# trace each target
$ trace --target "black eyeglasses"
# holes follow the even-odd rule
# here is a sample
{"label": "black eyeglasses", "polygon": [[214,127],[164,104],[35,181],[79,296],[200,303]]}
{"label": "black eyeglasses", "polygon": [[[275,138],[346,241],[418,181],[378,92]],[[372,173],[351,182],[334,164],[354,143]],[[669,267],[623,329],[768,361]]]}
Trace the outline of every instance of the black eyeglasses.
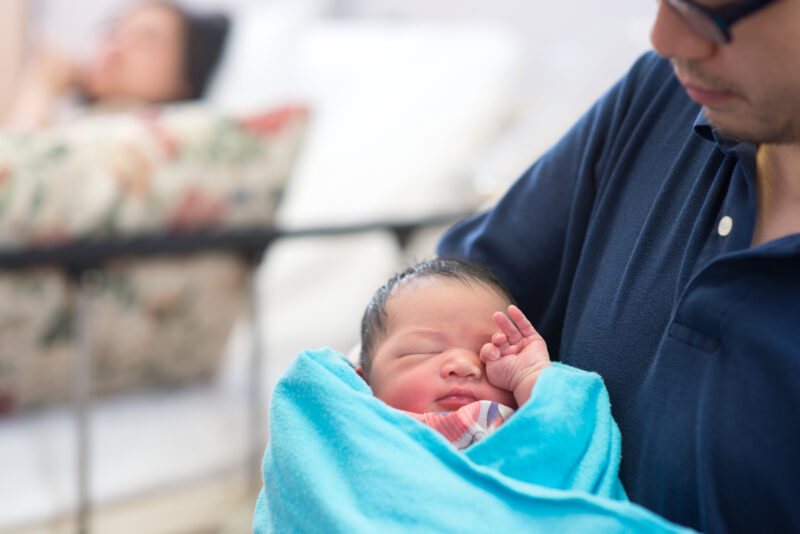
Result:
{"label": "black eyeglasses", "polygon": [[714,9],[700,5],[691,0],[665,0],[698,34],[717,44],[723,44],[731,42],[730,28],[734,23],[745,17],[750,15],[776,0],[745,0],[739,3]]}

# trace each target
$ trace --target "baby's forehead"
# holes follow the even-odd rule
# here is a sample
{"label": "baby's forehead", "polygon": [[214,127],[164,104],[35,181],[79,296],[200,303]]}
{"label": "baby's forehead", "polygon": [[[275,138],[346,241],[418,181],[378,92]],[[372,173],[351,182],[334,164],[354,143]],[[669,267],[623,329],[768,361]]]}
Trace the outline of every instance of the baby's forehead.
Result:
{"label": "baby's forehead", "polygon": [[[417,301],[427,299],[433,294],[442,292],[446,295],[447,289],[464,289],[478,292],[482,290],[493,297],[498,297],[502,301],[510,303],[508,296],[502,291],[487,281],[469,277],[459,277],[427,274],[426,275],[410,277],[400,281],[389,293],[385,306],[385,317],[390,325],[392,317],[398,313],[404,311],[404,307],[413,306]],[[459,302],[455,300],[449,303],[455,307],[459,306]]]}
{"label": "baby's forehead", "polygon": [[405,299],[425,296],[431,292],[435,292],[447,287],[459,287],[464,288],[484,286],[489,286],[477,280],[465,279],[432,274],[418,275],[406,278],[398,282],[396,286],[391,290],[387,300],[387,306],[392,303],[398,301],[397,297],[402,295]]}

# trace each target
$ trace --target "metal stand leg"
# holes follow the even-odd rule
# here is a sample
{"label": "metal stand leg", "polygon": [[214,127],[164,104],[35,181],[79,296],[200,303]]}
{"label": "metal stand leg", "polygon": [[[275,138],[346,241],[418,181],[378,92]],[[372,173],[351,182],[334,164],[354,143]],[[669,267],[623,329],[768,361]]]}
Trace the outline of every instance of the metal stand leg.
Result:
{"label": "metal stand leg", "polygon": [[261,303],[259,298],[257,268],[257,264],[251,264],[249,272],[249,295],[251,327],[251,349],[249,371],[249,403],[250,459],[248,463],[248,471],[252,488],[260,488],[262,483],[261,474],[261,462],[263,454],[263,440],[265,427],[262,392],[263,359],[262,350],[261,322],[262,314]]}
{"label": "metal stand leg", "polygon": [[91,338],[91,299],[97,284],[97,273],[86,272],[80,278],[77,284],[76,307],[76,341],[74,385],[75,391],[75,411],[77,454],[77,500],[76,525],[78,534],[89,534],[90,506],[89,480],[90,476],[90,443],[89,414],[91,402],[92,375]]}

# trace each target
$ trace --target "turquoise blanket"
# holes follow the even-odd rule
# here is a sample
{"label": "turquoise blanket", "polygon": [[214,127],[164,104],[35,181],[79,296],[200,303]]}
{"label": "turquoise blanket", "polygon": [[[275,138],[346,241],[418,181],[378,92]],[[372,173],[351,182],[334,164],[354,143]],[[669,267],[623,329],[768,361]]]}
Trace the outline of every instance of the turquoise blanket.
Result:
{"label": "turquoise blanket", "polygon": [[439,433],[376,399],[345,358],[332,350],[301,352],[275,388],[270,414],[270,439],[263,462],[264,485],[256,506],[253,529],[257,533],[394,533],[425,532],[688,532],[627,501],[617,475],[620,450],[620,434],[611,416],[607,393],[598,375],[559,365],[542,372],[529,401],[493,434],[460,453]]}

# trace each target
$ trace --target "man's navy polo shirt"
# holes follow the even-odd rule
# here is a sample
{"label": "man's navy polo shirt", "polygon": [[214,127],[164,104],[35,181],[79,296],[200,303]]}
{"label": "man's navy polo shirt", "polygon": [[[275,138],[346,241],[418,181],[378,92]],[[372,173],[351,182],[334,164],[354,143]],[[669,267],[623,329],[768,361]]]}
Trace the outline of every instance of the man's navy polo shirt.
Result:
{"label": "man's navy polo shirt", "polygon": [[756,213],[754,146],[718,136],[676,80],[668,62],[651,53],[640,58],[631,71],[584,116],[563,139],[520,178],[493,210],[456,225],[440,242],[439,255],[458,255],[489,266],[499,275],[547,341],[554,359],[601,374],[606,383],[623,439],[621,477],[631,499],[676,522],[706,531],[768,532],[800,529],[800,235],[793,235],[750,249]]}

